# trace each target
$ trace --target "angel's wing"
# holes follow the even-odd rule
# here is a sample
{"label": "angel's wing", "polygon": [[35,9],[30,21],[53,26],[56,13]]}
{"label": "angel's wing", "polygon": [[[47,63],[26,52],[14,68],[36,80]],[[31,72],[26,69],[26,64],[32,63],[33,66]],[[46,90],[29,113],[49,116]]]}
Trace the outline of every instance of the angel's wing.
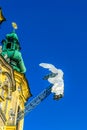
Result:
{"label": "angel's wing", "polygon": [[6,21],[6,19],[3,15],[2,13],[2,9],[0,7],[0,24],[4,21]]}
{"label": "angel's wing", "polygon": [[48,70],[54,73],[57,73],[58,71],[58,70],[54,65],[46,63],[40,63],[39,65],[44,68],[50,69]]}

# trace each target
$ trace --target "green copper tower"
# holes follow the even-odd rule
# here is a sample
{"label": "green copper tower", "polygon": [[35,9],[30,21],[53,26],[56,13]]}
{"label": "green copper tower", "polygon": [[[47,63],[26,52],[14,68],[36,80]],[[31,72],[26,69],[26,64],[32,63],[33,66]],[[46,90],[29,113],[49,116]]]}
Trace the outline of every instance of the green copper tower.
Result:
{"label": "green copper tower", "polygon": [[1,54],[12,67],[13,69],[19,71],[17,72],[25,73],[26,71],[26,70],[23,60],[20,50],[20,46],[19,41],[17,34],[13,31],[12,33],[6,35],[6,37],[3,41],[2,39],[2,50]]}

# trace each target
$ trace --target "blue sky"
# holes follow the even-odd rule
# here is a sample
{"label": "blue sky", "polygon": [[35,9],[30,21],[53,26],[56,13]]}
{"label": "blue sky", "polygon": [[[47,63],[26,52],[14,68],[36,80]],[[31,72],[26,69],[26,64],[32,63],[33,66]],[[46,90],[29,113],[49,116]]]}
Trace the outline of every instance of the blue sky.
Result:
{"label": "blue sky", "polygon": [[87,56],[87,3],[83,0],[44,0],[0,0],[0,5],[7,20],[7,21],[2,24],[0,30],[0,42],[4,38],[6,34],[12,31],[11,22],[15,21],[18,25],[17,33],[19,38],[22,50],[21,50],[25,64],[27,69],[26,76],[29,82],[31,90],[33,97],[29,100],[31,100],[45,88],[50,84],[46,81],[42,81],[42,77],[49,72],[42,68],[38,64],[42,62],[53,63],[57,68],[61,68],[64,72],[65,92],[64,98],[57,102],[53,100],[52,94],[27,116],[25,117],[24,130],[32,129],[33,130],[87,130],[87,72],[87,60],[86,62]]}

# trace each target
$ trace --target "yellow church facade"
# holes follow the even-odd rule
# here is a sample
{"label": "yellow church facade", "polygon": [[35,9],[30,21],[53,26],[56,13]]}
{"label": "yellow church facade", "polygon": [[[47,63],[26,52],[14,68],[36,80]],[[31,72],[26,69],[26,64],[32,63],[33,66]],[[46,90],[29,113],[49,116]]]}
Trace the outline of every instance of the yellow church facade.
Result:
{"label": "yellow church facade", "polygon": [[4,59],[0,54],[0,130],[23,130],[23,128],[24,118],[23,118],[19,121],[17,122],[18,113],[22,111],[24,111],[24,105],[28,99],[31,95],[28,83],[26,78],[25,75],[12,69],[12,68]]}

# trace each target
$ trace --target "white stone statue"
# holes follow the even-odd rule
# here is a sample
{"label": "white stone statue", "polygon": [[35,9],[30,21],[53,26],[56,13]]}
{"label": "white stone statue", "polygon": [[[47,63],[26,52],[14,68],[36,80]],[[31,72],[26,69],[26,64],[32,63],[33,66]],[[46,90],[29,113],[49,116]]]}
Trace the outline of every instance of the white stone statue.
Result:
{"label": "white stone statue", "polygon": [[50,72],[51,70],[51,74],[49,74],[43,78],[46,79],[53,85],[51,91],[51,92],[55,94],[54,97],[54,99],[58,99],[63,97],[64,95],[64,83],[63,76],[64,74],[62,70],[61,69],[57,69],[54,65],[46,63],[40,63],[39,65],[44,68],[49,69]]}

